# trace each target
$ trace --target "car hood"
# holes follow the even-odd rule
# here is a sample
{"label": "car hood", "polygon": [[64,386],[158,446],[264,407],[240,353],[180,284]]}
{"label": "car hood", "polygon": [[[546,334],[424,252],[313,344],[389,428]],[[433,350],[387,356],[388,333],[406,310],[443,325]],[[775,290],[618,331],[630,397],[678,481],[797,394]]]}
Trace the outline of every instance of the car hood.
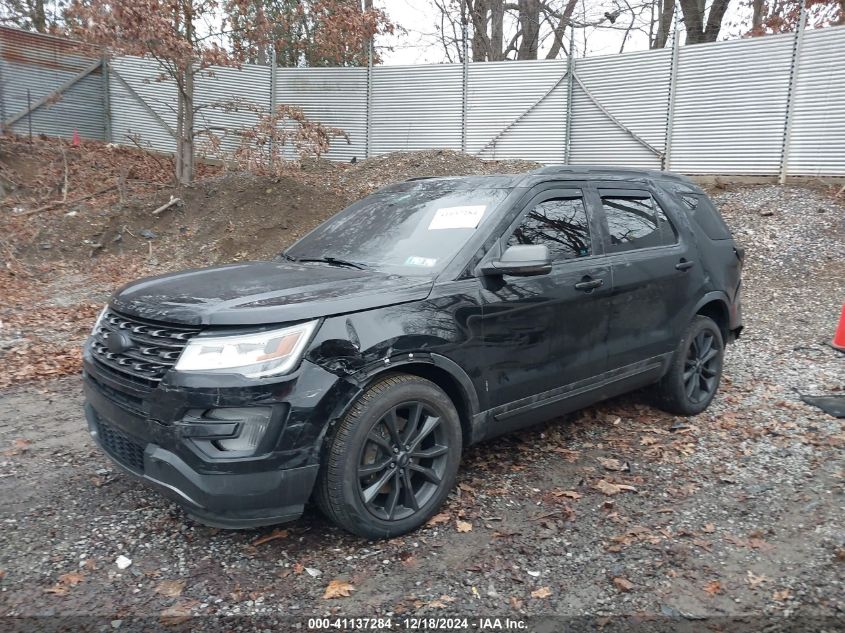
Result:
{"label": "car hood", "polygon": [[254,325],[303,320],[357,311],[427,298],[432,286],[431,280],[328,265],[320,263],[306,265],[280,261],[260,261],[240,263],[186,271],[142,279],[122,287],[113,295],[110,304],[115,310],[146,319],[192,325]]}

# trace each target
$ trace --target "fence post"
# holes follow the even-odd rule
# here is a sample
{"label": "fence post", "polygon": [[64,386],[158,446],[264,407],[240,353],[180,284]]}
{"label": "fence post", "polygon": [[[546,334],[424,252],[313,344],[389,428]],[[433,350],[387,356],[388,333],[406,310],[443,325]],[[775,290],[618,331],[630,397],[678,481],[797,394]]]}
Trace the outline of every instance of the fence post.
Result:
{"label": "fence post", "polygon": [[110,100],[109,60],[106,54],[103,54],[101,67],[102,93],[104,120],[104,139],[106,143],[112,143],[112,138],[111,113]]}
{"label": "fence post", "polygon": [[572,122],[573,114],[574,110],[573,106],[574,72],[575,68],[574,59],[574,49],[575,31],[574,26],[570,19],[570,34],[567,67],[567,94],[565,118],[565,136],[564,159],[564,164],[570,164],[571,156],[571,144]]}
{"label": "fence post", "polygon": [[469,66],[468,55],[468,27],[465,7],[465,3],[462,3],[462,101],[461,136],[461,151],[466,153],[467,149],[468,100],[468,70]]}
{"label": "fence post", "polygon": [[27,110],[28,128],[28,132],[29,142],[32,143],[32,111],[31,96],[31,92],[30,88],[26,88],[27,100]]}
{"label": "fence post", "polygon": [[[275,45],[274,43],[271,48],[270,65],[270,111],[271,120],[275,116],[277,93],[277,61]],[[273,160],[273,140],[271,136],[268,145],[269,154],[268,159],[272,166]]]}
{"label": "fence post", "polygon": [[671,54],[669,86],[669,94],[667,106],[667,118],[665,138],[665,144],[661,168],[667,171],[671,169],[671,154],[674,129],[674,120],[678,74],[680,37],[678,9],[677,5],[674,12],[674,17],[673,36]]}
{"label": "fence post", "polygon": [[[4,134],[6,130],[5,128],[6,112],[6,98],[5,83],[3,77],[2,63],[0,63],[0,134]],[[0,53],[2,53],[4,44],[2,38],[0,38]]]}
{"label": "fence post", "polygon": [[793,119],[794,119],[795,97],[800,59],[804,37],[804,32],[807,19],[806,0],[801,0],[799,24],[795,35],[793,47],[792,64],[789,83],[787,106],[785,114],[784,131],[781,154],[781,161],[779,179],[779,184],[785,184],[788,173],[789,154],[791,147]]}
{"label": "fence post", "polygon": [[373,70],[373,48],[372,39],[370,39],[367,55],[366,92],[366,112],[365,125],[366,129],[365,150],[365,158],[369,158],[371,154],[372,118],[372,110],[373,92],[372,88]]}

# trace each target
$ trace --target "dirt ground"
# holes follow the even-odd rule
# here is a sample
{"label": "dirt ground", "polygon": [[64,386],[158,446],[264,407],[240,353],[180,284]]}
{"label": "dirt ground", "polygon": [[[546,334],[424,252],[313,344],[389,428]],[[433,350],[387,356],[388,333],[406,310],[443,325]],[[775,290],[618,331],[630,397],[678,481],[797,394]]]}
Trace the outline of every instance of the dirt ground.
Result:
{"label": "dirt ground", "polygon": [[[338,530],[311,508],[301,520],[281,527],[235,532],[206,528],[187,518],[179,508],[116,470],[85,433],[79,379],[72,373],[86,325],[118,281],[183,263],[173,251],[183,225],[213,248],[208,261],[239,256],[266,227],[281,241],[382,180],[391,160],[379,163],[354,165],[321,177],[326,184],[247,182],[241,177],[217,174],[191,192],[184,207],[145,227],[157,233],[152,248],[86,248],[28,250],[6,238],[6,272],[1,274],[0,353],[7,385],[0,398],[0,616],[56,616],[71,629],[97,624],[95,630],[148,630],[165,625],[249,631],[257,620],[189,616],[264,616],[267,630],[308,629],[311,616],[393,617],[394,628],[409,628],[406,617],[489,616],[528,618],[541,630],[654,630],[758,630],[835,631],[845,628],[845,434],[841,421],[801,402],[800,394],[842,394],[845,387],[845,356],[828,347],[845,294],[845,204],[823,188],[759,186],[713,190],[734,235],[749,249],[744,278],[745,334],[728,352],[723,388],[708,411],[691,419],[674,417],[652,408],[643,394],[633,394],[466,451],[457,486],[442,514],[418,532],[385,542],[367,542]],[[423,153],[407,170],[461,170],[460,155]],[[34,229],[51,240],[83,237],[39,223]],[[118,212],[137,221],[142,205],[137,199]],[[231,232],[223,226],[226,207],[238,211]],[[79,209],[87,222],[110,210]],[[153,188],[147,211],[169,191]],[[346,587],[347,596],[326,597],[328,587]],[[191,250],[190,257],[202,264],[206,251]],[[67,358],[51,364],[44,349]],[[97,227],[122,224],[104,215]],[[285,211],[264,217],[268,203]],[[25,629],[33,620],[5,620]],[[262,202],[247,224],[253,199]],[[132,563],[123,568],[116,563],[122,555]],[[62,222],[66,208],[49,216]]]}

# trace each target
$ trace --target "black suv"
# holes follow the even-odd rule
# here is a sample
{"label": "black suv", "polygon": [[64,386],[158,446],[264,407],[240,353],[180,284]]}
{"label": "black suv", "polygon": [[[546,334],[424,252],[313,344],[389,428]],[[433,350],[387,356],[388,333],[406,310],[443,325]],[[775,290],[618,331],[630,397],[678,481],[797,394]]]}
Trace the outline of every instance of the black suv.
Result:
{"label": "black suv", "polygon": [[119,466],[171,497],[202,523],[229,529],[295,520],[310,497],[336,523],[363,537],[390,537],[417,528],[437,510],[453,487],[463,447],[647,385],[661,407],[676,414],[693,415],[707,408],[719,385],[725,343],[739,335],[741,252],[707,195],[687,178],[669,173],[627,169],[550,167],[521,175],[417,179],[387,187],[345,209],[290,247],[275,261],[239,263],[148,278],[120,288],[100,316],[84,349],[85,411],[92,437]]}

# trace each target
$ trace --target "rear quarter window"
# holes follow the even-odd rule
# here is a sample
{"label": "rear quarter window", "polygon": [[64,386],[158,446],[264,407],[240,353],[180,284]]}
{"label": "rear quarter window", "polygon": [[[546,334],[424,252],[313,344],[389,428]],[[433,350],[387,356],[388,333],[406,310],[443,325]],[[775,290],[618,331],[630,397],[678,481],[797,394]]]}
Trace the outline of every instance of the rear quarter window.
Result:
{"label": "rear quarter window", "polygon": [[682,207],[699,227],[703,230],[707,237],[713,240],[731,239],[731,235],[729,230],[716,207],[706,195],[688,192],[677,193],[683,203]]}

